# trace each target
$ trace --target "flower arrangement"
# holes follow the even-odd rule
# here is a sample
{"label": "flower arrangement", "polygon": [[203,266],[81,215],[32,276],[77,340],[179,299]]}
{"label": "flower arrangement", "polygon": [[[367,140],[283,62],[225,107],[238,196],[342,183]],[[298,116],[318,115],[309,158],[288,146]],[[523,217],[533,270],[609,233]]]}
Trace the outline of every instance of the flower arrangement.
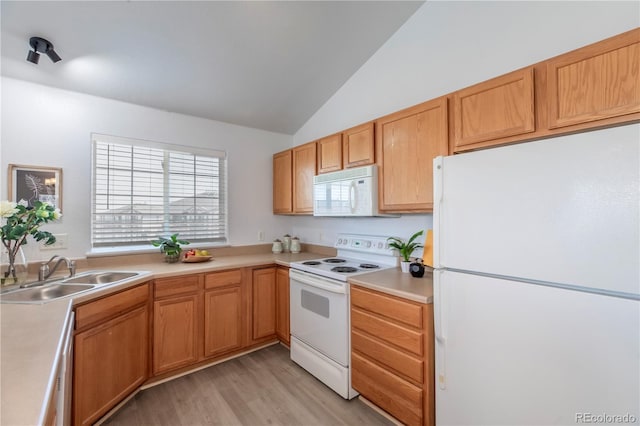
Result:
{"label": "flower arrangement", "polygon": [[16,256],[22,245],[27,243],[27,236],[31,235],[36,241],[44,241],[45,246],[55,243],[56,239],[54,235],[49,232],[40,230],[40,226],[50,221],[59,219],[62,216],[60,210],[47,203],[36,201],[33,203],[33,207],[29,207],[27,202],[24,199],[17,203],[5,200],[0,202],[0,216],[6,221],[0,228],[0,237],[3,247],[7,250],[9,259],[8,268],[3,274],[2,279],[12,278],[13,282],[17,282],[15,263]]}

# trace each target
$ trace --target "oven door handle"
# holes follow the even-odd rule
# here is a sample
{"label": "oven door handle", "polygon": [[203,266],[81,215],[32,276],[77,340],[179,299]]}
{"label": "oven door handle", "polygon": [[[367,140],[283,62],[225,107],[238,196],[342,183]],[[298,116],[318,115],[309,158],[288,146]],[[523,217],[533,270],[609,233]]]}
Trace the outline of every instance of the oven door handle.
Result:
{"label": "oven door handle", "polygon": [[336,280],[327,279],[314,275],[302,272],[290,268],[290,279],[294,280],[302,284],[321,289],[334,293],[341,294],[346,294],[346,282],[344,285],[340,284],[335,284]]}

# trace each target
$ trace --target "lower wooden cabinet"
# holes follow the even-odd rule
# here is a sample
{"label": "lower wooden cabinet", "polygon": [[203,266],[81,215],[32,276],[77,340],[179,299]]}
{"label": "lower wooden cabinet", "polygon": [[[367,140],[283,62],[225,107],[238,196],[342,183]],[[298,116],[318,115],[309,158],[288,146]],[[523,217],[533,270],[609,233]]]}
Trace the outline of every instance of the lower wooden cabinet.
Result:
{"label": "lower wooden cabinet", "polygon": [[198,361],[199,355],[198,339],[200,327],[200,303],[201,297],[200,285],[201,279],[199,275],[182,276],[156,280],[154,284],[153,339],[153,371],[155,375],[190,365]]}
{"label": "lower wooden cabinet", "polygon": [[148,372],[148,313],[149,287],[147,283],[143,285],[76,307],[76,330],[74,342],[73,419],[74,425],[87,425],[92,424],[123,399],[145,382]]}
{"label": "lower wooden cabinet", "polygon": [[283,267],[278,267],[276,273],[276,333],[280,341],[288,345],[290,344],[290,303],[289,280],[289,268]]}
{"label": "lower wooden cabinet", "polygon": [[227,271],[207,274],[205,280],[204,307],[204,357],[211,357],[242,348],[243,344],[243,334],[246,327],[243,315],[244,299],[241,270]]}
{"label": "lower wooden cabinet", "polygon": [[252,312],[253,316],[252,327],[252,339],[255,341],[274,337],[276,333],[276,267],[261,268],[253,270],[252,289]]}
{"label": "lower wooden cabinet", "polygon": [[433,305],[422,304],[352,285],[351,290],[351,341],[352,387],[363,396],[402,422],[409,425],[426,425],[431,426],[435,424],[434,354],[433,349]]}

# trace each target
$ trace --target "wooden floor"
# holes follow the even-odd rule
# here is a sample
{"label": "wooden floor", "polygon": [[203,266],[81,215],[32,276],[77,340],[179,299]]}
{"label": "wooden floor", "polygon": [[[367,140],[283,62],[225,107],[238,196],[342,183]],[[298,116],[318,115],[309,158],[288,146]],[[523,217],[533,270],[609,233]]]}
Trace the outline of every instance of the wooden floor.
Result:
{"label": "wooden floor", "polygon": [[357,399],[346,401],[289,359],[289,351],[281,345],[275,345],[208,368],[140,392],[103,424],[111,426],[154,425],[178,426],[215,425],[388,425],[393,424]]}

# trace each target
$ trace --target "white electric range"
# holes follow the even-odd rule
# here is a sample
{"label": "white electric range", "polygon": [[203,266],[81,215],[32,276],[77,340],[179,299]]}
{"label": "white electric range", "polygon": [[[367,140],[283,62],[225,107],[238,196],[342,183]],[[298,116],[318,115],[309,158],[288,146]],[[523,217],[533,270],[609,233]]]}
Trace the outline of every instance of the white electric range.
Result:
{"label": "white electric range", "polygon": [[357,275],[397,267],[398,261],[395,251],[388,246],[387,237],[349,234],[339,234],[334,245],[337,249],[337,256],[290,263],[290,303],[291,359],[304,368],[344,398],[349,400],[359,394],[350,387],[350,327],[348,278]]}

